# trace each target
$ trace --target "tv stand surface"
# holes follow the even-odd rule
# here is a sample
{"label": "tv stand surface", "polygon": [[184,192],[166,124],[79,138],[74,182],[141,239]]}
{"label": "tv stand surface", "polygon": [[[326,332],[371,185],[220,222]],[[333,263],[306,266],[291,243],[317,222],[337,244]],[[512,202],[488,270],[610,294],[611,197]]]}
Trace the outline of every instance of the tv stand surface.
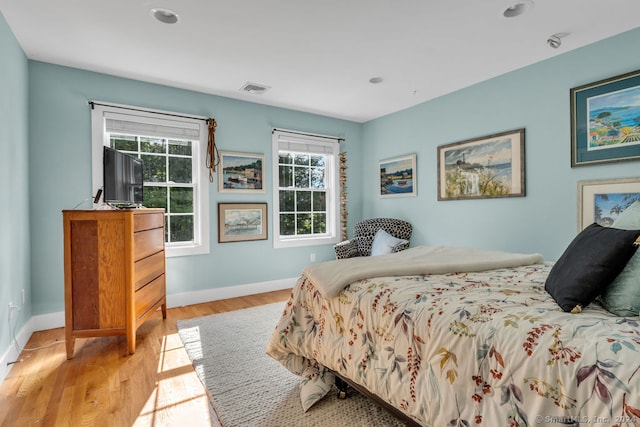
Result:
{"label": "tv stand surface", "polygon": [[63,210],[64,240],[65,311],[65,327],[67,359],[72,359],[76,338],[96,337],[114,335],[127,335],[128,354],[134,354],[136,345],[136,332],[139,326],[160,308],[166,319],[166,298],[164,232],[164,209],[115,209],[111,210]]}

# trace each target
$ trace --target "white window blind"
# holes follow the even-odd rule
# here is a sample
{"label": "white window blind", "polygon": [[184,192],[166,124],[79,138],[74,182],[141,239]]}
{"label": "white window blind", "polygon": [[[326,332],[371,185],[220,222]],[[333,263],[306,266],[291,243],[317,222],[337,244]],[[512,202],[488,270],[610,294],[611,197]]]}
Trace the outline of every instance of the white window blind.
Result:
{"label": "white window blind", "polygon": [[278,248],[336,243],[339,241],[339,187],[338,170],[339,138],[303,134],[281,130],[274,130],[272,137],[273,200],[272,205],[274,238],[274,247]]}
{"label": "white window blind", "polygon": [[192,123],[182,120],[181,121],[164,118],[160,120],[150,116],[146,116],[105,112],[104,116],[105,120],[105,131],[111,133],[120,133],[136,135],[142,135],[154,137],[185,139],[200,139],[200,126],[196,123]]}

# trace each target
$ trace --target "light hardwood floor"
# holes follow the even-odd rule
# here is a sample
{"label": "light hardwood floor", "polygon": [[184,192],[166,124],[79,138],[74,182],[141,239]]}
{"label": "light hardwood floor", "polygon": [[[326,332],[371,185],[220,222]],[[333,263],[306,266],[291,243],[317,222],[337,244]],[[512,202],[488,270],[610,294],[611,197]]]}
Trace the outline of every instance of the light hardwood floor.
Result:
{"label": "light hardwood floor", "polygon": [[[210,413],[207,395],[188,358],[176,329],[176,320],[191,318],[286,300],[290,293],[290,289],[212,302],[167,310],[167,319],[163,320],[159,311],[138,329],[135,355],[128,355],[125,336],[81,339],[76,340],[74,358],[67,361],[64,344],[58,344],[31,352],[23,351],[20,357],[25,361],[15,364],[0,388],[0,426],[184,426],[219,426],[217,419]],[[34,333],[25,347],[33,348],[64,340],[64,327]]]}

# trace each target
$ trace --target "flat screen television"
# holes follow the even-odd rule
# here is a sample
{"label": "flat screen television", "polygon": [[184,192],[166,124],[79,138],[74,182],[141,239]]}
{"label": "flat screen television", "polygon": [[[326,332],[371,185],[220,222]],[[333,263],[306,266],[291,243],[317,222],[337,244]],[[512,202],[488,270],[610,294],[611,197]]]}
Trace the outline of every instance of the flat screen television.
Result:
{"label": "flat screen television", "polygon": [[143,161],[137,158],[105,146],[103,156],[103,180],[104,192],[103,196],[106,203],[121,207],[131,207],[143,204]]}

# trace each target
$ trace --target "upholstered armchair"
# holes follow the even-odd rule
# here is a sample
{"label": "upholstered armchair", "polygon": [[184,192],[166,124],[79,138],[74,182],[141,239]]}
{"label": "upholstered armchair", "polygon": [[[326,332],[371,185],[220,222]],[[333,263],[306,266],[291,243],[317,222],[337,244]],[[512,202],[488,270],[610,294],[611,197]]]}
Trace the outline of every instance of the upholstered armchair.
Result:
{"label": "upholstered armchair", "polygon": [[374,255],[386,253],[398,252],[409,248],[412,231],[412,225],[408,222],[403,220],[391,218],[374,218],[363,220],[355,224],[353,238],[342,242],[335,245],[334,248],[337,259],[349,258],[359,256],[372,256],[372,250]]}

